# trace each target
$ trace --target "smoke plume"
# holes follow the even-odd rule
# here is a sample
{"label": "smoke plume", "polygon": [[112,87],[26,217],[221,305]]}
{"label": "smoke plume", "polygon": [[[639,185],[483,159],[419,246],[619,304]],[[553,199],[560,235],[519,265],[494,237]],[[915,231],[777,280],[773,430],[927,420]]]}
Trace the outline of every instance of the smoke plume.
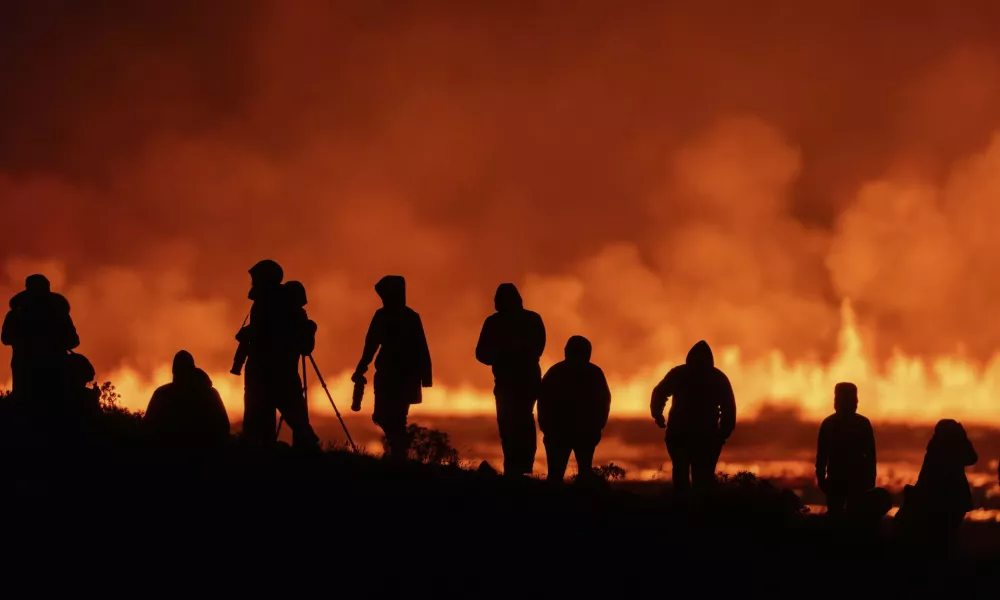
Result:
{"label": "smoke plume", "polygon": [[498,283],[513,280],[550,329],[547,360],[558,360],[569,334],[586,334],[595,344],[594,360],[618,380],[679,355],[700,338],[756,358],[777,349],[792,359],[828,360],[836,350],[841,301],[851,299],[859,324],[874,332],[881,359],[897,348],[913,356],[959,355],[976,362],[992,358],[1000,336],[990,317],[1000,309],[1000,239],[992,232],[1000,214],[1000,7],[991,2],[762,2],[553,3],[242,1],[147,3],[42,1],[4,3],[0,10],[0,192],[4,210],[0,293],[14,294],[30,272],[43,271],[70,300],[85,352],[101,371],[129,368],[149,375],[184,347],[209,369],[226,370],[247,305],[248,268],[260,258],[273,258],[308,288],[310,316],[320,324],[317,357],[334,372],[353,367],[378,300],[372,286],[385,273],[405,275],[410,303],[423,317],[434,360],[436,384],[489,389],[490,371],[474,362],[473,347]]}

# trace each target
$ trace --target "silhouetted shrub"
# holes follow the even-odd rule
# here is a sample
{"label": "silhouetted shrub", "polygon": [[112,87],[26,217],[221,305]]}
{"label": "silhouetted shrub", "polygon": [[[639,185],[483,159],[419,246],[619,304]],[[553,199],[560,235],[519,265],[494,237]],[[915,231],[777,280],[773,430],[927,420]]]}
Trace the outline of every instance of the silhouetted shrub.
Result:
{"label": "silhouetted shrub", "polygon": [[121,397],[112,382],[107,381],[99,386],[101,392],[100,403],[103,425],[108,432],[127,437],[136,437],[141,434],[140,430],[143,413],[139,411],[132,411],[119,404]]}
{"label": "silhouetted shrub", "polygon": [[595,468],[593,472],[606,481],[612,482],[626,479],[627,472],[625,469],[611,462],[612,463]]}
{"label": "silhouetted shrub", "polygon": [[[458,465],[459,457],[457,450],[452,447],[449,435],[441,431],[424,427],[412,423],[407,426],[407,434],[410,440],[409,449],[410,457],[417,461],[429,464]],[[384,448],[388,448],[388,440],[383,436],[381,441]]]}
{"label": "silhouetted shrub", "polygon": [[761,516],[782,517],[808,514],[809,509],[793,490],[780,489],[767,480],[761,479],[754,473],[747,471],[740,471],[731,476],[721,472],[717,474],[717,485],[714,503],[716,510],[732,514],[742,512],[749,512]]}

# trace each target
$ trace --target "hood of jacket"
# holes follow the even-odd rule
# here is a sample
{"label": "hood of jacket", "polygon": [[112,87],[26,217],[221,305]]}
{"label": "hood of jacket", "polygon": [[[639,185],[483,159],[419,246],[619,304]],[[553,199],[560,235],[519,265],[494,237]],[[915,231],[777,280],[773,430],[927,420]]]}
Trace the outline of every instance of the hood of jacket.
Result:
{"label": "hood of jacket", "polygon": [[496,312],[504,312],[515,311],[523,309],[523,300],[519,292],[513,283],[503,283],[498,286],[494,300]]}
{"label": "hood of jacket", "polygon": [[688,352],[686,360],[686,364],[694,367],[703,368],[709,368],[714,367],[714,357],[710,347],[706,341],[702,340],[694,345]]}

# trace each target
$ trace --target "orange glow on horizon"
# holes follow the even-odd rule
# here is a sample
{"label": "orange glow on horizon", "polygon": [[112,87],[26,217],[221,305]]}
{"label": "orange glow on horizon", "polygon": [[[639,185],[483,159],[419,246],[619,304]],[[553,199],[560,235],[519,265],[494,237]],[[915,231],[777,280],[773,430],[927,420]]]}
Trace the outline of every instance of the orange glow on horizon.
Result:
{"label": "orange glow on horizon", "polygon": [[[740,419],[753,419],[765,405],[799,409],[803,418],[818,421],[832,412],[832,389],[838,381],[853,381],[859,385],[860,411],[873,420],[927,424],[949,417],[971,424],[1000,424],[1000,414],[994,398],[1000,397],[1000,353],[981,369],[957,356],[942,356],[929,361],[897,353],[880,371],[865,349],[849,301],[843,302],[838,353],[829,365],[811,361],[790,362],[777,350],[764,360],[743,361],[738,347],[715,348],[716,363],[731,379],[737,398]],[[423,403],[411,410],[411,420],[422,415],[492,415],[495,409],[491,391],[466,388],[435,387],[425,390]],[[666,371],[684,358],[675,357],[625,382],[609,376],[613,394],[612,415],[622,417],[646,417],[650,392]],[[99,374],[99,381],[111,381],[122,396],[122,405],[134,410],[144,410],[154,388],[170,380],[170,367],[164,364],[148,379],[130,368]],[[210,373],[234,422],[242,418],[242,379],[225,372]],[[352,388],[348,372],[323,374],[341,414],[349,411]],[[334,415],[328,400],[311,370],[308,374],[310,409],[313,414]],[[372,408],[372,385],[367,386],[362,414],[369,415]]]}

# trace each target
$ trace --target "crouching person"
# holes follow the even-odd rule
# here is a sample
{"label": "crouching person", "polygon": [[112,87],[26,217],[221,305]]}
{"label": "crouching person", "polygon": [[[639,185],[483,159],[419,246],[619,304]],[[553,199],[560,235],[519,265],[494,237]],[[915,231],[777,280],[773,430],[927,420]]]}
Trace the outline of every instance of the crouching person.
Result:
{"label": "crouching person", "polygon": [[153,394],[142,422],[146,434],[153,443],[163,449],[182,452],[215,450],[223,446],[229,438],[230,428],[229,418],[220,396],[206,373],[197,367],[191,354],[182,350],[175,355],[173,363],[173,381],[158,388]]}
{"label": "crouching person", "polygon": [[572,336],[565,346],[565,360],[551,367],[542,379],[541,390],[538,402],[538,422],[543,435],[543,444],[546,450],[549,481],[563,481],[571,452],[575,455],[580,478],[584,479],[593,475],[593,462],[594,454],[609,416],[611,393],[603,371],[596,365],[590,362],[592,351],[591,343],[583,336]]}

